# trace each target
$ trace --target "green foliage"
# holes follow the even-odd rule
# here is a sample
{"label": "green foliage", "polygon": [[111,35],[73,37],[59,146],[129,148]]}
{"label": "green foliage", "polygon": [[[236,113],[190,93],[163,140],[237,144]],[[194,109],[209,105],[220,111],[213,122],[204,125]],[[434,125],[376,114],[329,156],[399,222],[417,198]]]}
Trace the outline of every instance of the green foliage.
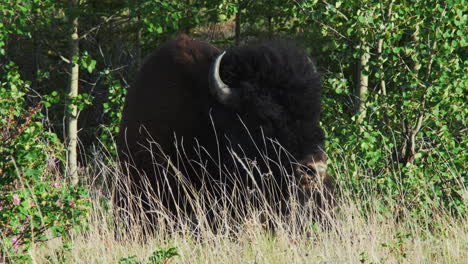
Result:
{"label": "green foliage", "polygon": [[[432,213],[442,207],[460,215],[466,214],[466,154],[467,144],[466,129],[467,53],[467,16],[464,1],[320,1],[242,0],[138,1],[107,1],[80,1],[80,7],[72,13],[80,18],[80,56],[72,59],[80,65],[80,95],[70,102],[79,106],[81,130],[80,139],[87,148],[96,142],[96,134],[110,152],[115,153],[113,138],[118,132],[125,95],[143,57],[164,41],[182,32],[189,33],[210,23],[234,26],[233,17],[240,11],[242,36],[247,40],[253,37],[268,38],[278,35],[297,38],[318,61],[324,87],[322,124],[327,134],[327,149],[331,165],[339,168],[331,171],[343,189],[358,200],[370,194],[365,190],[372,190],[381,200],[381,213],[397,215],[407,212],[429,225]],[[85,190],[59,183],[60,165],[65,155],[61,141],[62,121],[66,114],[68,69],[62,55],[67,54],[66,1],[28,1],[0,1],[0,208],[0,229],[4,251],[19,260],[31,244],[51,238],[43,237],[49,229],[53,236],[66,237],[70,228],[82,226],[88,202]],[[357,99],[360,73],[369,77],[368,94]],[[362,121],[358,122],[357,104],[362,101],[366,114]],[[165,251],[155,251],[154,261],[163,261]],[[361,56],[369,60],[364,67],[359,67]],[[135,263],[135,257],[120,260],[126,263]],[[45,127],[45,112],[52,125]],[[231,39],[217,41],[229,44]],[[367,262],[365,252],[361,262]],[[335,174],[345,170],[347,174]]]}
{"label": "green foliage", "polygon": [[396,255],[398,258],[398,263],[404,263],[407,256],[408,255],[406,245],[405,245],[408,239],[410,239],[413,235],[410,233],[405,233],[397,232],[395,235],[395,240],[390,243],[385,243],[381,244],[382,247],[387,248],[389,249],[390,253]]}
{"label": "green foliage", "polygon": [[[48,24],[50,21],[50,16],[48,14],[56,8],[61,5],[61,1],[45,0],[47,1],[35,0],[11,1],[0,1],[0,56],[7,56],[5,48],[9,35],[16,35],[30,37],[35,28]],[[41,17],[41,20],[36,18]]]}
{"label": "green foliage", "polygon": [[82,68],[86,69],[89,73],[92,73],[94,70],[96,66],[96,60],[92,59],[90,55],[85,51],[83,55],[81,56],[79,60],[80,60],[80,64]]}
{"label": "green foliage", "polygon": [[118,80],[114,79],[113,74],[108,70],[106,70],[100,74],[104,76],[104,82],[108,87],[108,91],[107,102],[103,104],[104,112],[106,120],[105,125],[100,135],[101,142],[103,143],[107,150],[114,154],[116,154],[115,144],[114,139],[118,133],[123,109],[128,87],[122,85]]}
{"label": "green foliage", "polygon": [[40,101],[32,107],[28,107],[27,96],[29,89],[29,84],[21,79],[17,66],[13,63],[9,63],[3,70],[4,78],[0,79],[0,140],[0,235],[1,242],[0,254],[11,262],[19,262],[28,261],[29,257],[28,252],[32,245],[57,237],[67,238],[70,230],[79,229],[84,226],[89,205],[89,198],[86,190],[60,183],[56,175],[60,161],[63,157],[63,147],[56,135],[46,130],[43,126]]}
{"label": "green foliage", "polygon": [[260,0],[258,1],[241,1],[244,5],[245,12],[244,17],[244,23],[250,26],[246,30],[245,35],[262,36],[268,38],[275,36],[285,35],[298,30],[297,15],[299,11],[294,1],[288,0]]}
{"label": "green foliage", "polygon": [[[368,262],[366,261],[370,258],[369,257],[366,252],[362,252],[358,255],[360,256],[359,262],[363,264],[368,263]],[[369,262],[369,263],[373,263],[374,262]]]}
{"label": "green foliage", "polygon": [[137,18],[139,29],[143,31],[144,42],[153,43],[155,39],[166,39],[177,32],[189,33],[191,29],[209,20],[212,16],[216,14],[215,10],[212,5],[216,5],[217,1],[198,0],[182,1],[140,1],[130,0],[128,3],[128,8],[131,16],[133,16]]}
{"label": "green foliage", "polygon": [[171,247],[167,249],[159,249],[153,252],[151,256],[149,258],[149,263],[154,264],[159,264],[168,263],[168,261],[172,258],[176,256],[178,256],[177,248],[175,247]]}
{"label": "green foliage", "polygon": [[[379,246],[388,249],[389,253],[388,255],[392,255],[396,257],[397,263],[407,263],[408,251],[407,244],[408,240],[412,238],[414,234],[408,233],[397,232],[394,236],[394,238],[391,242],[383,243]],[[368,254],[364,251],[359,254],[360,258],[360,263],[367,263],[371,264],[376,262],[369,262],[369,258]],[[381,258],[378,263],[387,263],[389,260],[386,258]]]}
{"label": "green foliage", "polygon": [[143,262],[139,261],[136,260],[137,256],[132,256],[124,258],[121,258],[118,263],[119,264],[164,264],[169,263],[169,262],[173,257],[178,256],[177,248],[175,247],[171,247],[167,249],[164,249],[160,248],[153,252],[151,256],[149,257],[147,262]]}
{"label": "green foliage", "polygon": [[[340,155],[350,157],[354,164],[335,164],[349,171],[351,176],[335,175],[345,188],[355,194],[357,199],[366,195],[361,186],[373,186],[377,194],[382,196],[382,210],[397,215],[409,209],[414,216],[430,222],[430,214],[440,206],[450,208],[454,213],[462,215],[466,210],[464,203],[463,191],[466,185],[466,151],[467,141],[462,131],[466,131],[466,117],[468,113],[465,105],[466,78],[467,70],[463,49],[466,45],[466,17],[461,10],[465,9],[463,1],[436,2],[380,1],[353,2],[339,1],[305,1],[298,4],[303,11],[300,21],[312,34],[322,33],[314,36],[315,47],[320,49],[319,65],[323,67],[325,92],[322,122],[328,135],[327,151],[333,160],[339,160]],[[356,108],[356,93],[359,83],[356,72],[369,75],[369,89],[364,105],[367,114],[363,122],[357,123]],[[367,54],[369,61],[365,68],[358,68],[358,62],[363,54]],[[361,176],[354,172],[365,167],[367,173]]]}

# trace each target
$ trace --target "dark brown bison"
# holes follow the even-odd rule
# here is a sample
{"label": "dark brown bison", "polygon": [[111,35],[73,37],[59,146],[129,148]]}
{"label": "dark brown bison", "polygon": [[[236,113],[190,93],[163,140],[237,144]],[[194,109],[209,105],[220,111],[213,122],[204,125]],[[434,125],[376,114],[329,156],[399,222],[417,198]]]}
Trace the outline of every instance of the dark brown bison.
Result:
{"label": "dark brown bison", "polygon": [[[149,187],[157,193],[163,205],[174,213],[180,207],[189,210],[183,198],[192,195],[183,190],[177,171],[185,176],[194,193],[210,192],[215,199],[232,194],[235,186],[254,187],[276,206],[285,208],[293,193],[292,189],[297,190],[297,200],[304,202],[311,200],[323,208],[332,190],[332,180],[326,173],[326,158],[324,150],[324,133],[319,124],[321,87],[318,73],[314,64],[304,51],[289,44],[274,42],[237,47],[222,51],[210,44],[183,35],[166,43],[145,61],[134,84],[128,92],[117,144],[121,161],[133,168],[129,171],[137,194],[145,199],[141,191]],[[142,181],[142,175],[146,175],[149,180],[149,185]],[[270,184],[263,184],[268,177]]]}

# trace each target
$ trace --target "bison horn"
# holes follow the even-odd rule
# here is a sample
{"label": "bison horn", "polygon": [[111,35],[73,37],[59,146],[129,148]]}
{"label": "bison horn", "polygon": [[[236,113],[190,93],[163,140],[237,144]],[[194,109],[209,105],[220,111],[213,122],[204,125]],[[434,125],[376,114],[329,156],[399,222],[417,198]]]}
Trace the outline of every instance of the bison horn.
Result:
{"label": "bison horn", "polygon": [[316,73],[317,71],[317,69],[314,62],[313,61],[309,56],[306,56],[308,62],[312,67],[313,72]]}
{"label": "bison horn", "polygon": [[209,84],[211,92],[216,96],[220,103],[224,104],[228,104],[231,100],[233,96],[233,92],[231,88],[226,84],[223,82],[220,76],[219,70],[221,61],[226,52],[225,51],[220,54],[220,55],[216,57],[215,61],[212,63],[210,71],[209,80]]}

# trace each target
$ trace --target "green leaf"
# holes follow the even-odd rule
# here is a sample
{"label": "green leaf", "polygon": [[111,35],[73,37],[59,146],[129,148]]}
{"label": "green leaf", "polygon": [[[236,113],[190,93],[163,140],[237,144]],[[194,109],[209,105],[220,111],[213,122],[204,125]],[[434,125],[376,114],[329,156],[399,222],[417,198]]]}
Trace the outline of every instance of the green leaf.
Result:
{"label": "green leaf", "polygon": [[163,33],[163,28],[160,26],[159,25],[156,29],[156,32],[159,34]]}
{"label": "green leaf", "polygon": [[224,14],[219,14],[218,16],[218,20],[221,21],[225,21],[227,18],[228,17]]}

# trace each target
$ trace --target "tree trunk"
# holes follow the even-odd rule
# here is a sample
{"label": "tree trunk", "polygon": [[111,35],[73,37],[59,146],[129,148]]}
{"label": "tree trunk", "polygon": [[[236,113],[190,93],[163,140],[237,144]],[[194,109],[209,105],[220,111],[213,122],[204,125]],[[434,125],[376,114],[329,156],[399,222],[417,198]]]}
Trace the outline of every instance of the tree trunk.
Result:
{"label": "tree trunk", "polygon": [[[420,131],[423,121],[424,116],[424,112],[422,110],[418,117],[413,129],[409,124],[406,130],[407,135],[406,136],[406,149],[404,159],[403,159],[405,163],[413,163],[415,155],[416,138],[416,134]],[[419,43],[419,36],[420,24],[416,24],[415,29],[412,35],[413,45],[416,47]],[[421,67],[420,63],[416,58],[413,62],[413,66],[412,71],[416,78],[418,78],[418,74]],[[423,94],[421,102],[421,108],[419,109],[424,109],[425,105],[425,95]]]}
{"label": "tree trunk", "polygon": [[192,28],[191,20],[193,15],[190,7],[192,6],[192,1],[190,0],[186,0],[185,3],[185,19],[179,21],[183,21],[181,29],[181,33],[182,32],[187,35],[190,35],[190,32]]}
{"label": "tree trunk", "polygon": [[[137,52],[137,60],[136,62],[138,71],[141,67],[142,61],[142,51],[141,53],[142,48],[141,44],[142,38],[142,31],[140,26],[138,28],[136,40]],[[137,20],[138,20],[137,24],[140,25],[141,20],[141,17],[139,13],[137,16]]]}
{"label": "tree trunk", "polygon": [[78,123],[78,106],[72,101],[77,97],[78,93],[79,69],[79,65],[76,60],[79,56],[79,47],[78,24],[78,16],[73,14],[77,7],[77,0],[69,0],[69,6],[70,10],[69,19],[69,26],[70,32],[69,47],[70,51],[69,55],[70,61],[69,97],[69,102],[67,112],[67,165],[67,175],[74,186],[78,183],[77,159]]}
{"label": "tree trunk", "polygon": [[359,74],[358,78],[359,80],[357,90],[357,99],[358,103],[357,110],[358,115],[357,120],[356,118],[357,123],[361,123],[366,116],[366,109],[365,104],[367,99],[368,91],[368,72],[369,68],[368,64],[370,55],[369,47],[366,42],[364,38],[361,39],[362,54],[359,61],[358,74]]}
{"label": "tree trunk", "polygon": [[235,45],[238,46],[240,45],[241,35],[241,8],[240,6],[236,13],[235,20]]}
{"label": "tree trunk", "polygon": [[381,72],[379,77],[380,79],[380,93],[385,96],[387,94],[386,89],[385,76],[384,71],[382,54],[383,50],[383,38],[380,38],[378,42],[377,53],[379,57],[378,62],[379,60],[379,69]]}
{"label": "tree trunk", "polygon": [[[419,35],[420,25],[419,23],[415,25],[415,30],[412,35],[413,45],[415,47],[417,47],[419,43]],[[418,59],[415,59],[413,62],[413,72],[417,78],[420,69],[421,67],[421,65]]]}
{"label": "tree trunk", "polygon": [[267,21],[268,33],[268,38],[271,39],[272,39],[273,35],[272,22],[272,16],[270,15],[268,15],[267,19],[268,23]]}
{"label": "tree trunk", "polygon": [[383,46],[385,34],[387,30],[387,25],[388,25],[391,18],[392,12],[392,6],[395,0],[391,0],[384,18],[386,23],[385,22],[385,26],[382,31],[382,36],[383,37],[378,40],[377,51],[379,64],[379,68],[381,72],[380,76],[380,92],[383,96],[387,95],[386,88],[385,76],[384,71],[383,59],[382,55],[383,51]]}
{"label": "tree trunk", "polygon": [[[36,92],[38,88],[39,70],[39,66],[40,46],[40,36],[39,29],[35,28],[32,34],[33,42],[33,48],[34,52],[33,59],[33,72],[32,85],[32,89],[36,90]],[[34,16],[33,20],[36,25],[37,22],[37,17],[38,17],[36,12],[34,12]]]}

